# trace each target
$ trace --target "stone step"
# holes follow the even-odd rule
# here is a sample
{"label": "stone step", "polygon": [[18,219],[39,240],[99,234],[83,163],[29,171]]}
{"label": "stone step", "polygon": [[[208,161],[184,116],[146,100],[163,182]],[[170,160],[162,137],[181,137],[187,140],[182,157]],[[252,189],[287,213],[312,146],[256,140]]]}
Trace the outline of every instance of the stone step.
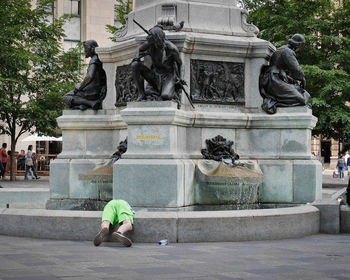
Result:
{"label": "stone step", "polygon": [[44,208],[47,201],[50,197],[50,192],[48,188],[0,188],[0,207],[5,208],[9,205],[9,208]]}
{"label": "stone step", "polygon": [[[167,239],[171,242],[218,242],[283,239],[300,237],[319,233],[319,209],[309,205],[285,208],[273,209],[221,211],[155,212],[137,211],[135,215],[134,231],[129,235],[134,242],[157,242],[163,239]],[[100,226],[102,211],[82,211],[60,210],[0,208],[0,234],[5,235],[66,240],[92,240],[98,231]]]}

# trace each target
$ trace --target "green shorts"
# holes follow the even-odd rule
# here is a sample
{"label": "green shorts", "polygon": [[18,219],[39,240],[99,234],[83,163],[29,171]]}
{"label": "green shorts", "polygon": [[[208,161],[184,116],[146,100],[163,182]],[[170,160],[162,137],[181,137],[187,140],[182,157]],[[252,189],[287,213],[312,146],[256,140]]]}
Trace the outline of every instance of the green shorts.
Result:
{"label": "green shorts", "polygon": [[102,216],[102,221],[109,221],[113,227],[117,222],[120,226],[124,220],[130,220],[133,225],[133,217],[135,213],[128,203],[129,202],[127,202],[123,200],[112,200],[108,202],[104,208]]}

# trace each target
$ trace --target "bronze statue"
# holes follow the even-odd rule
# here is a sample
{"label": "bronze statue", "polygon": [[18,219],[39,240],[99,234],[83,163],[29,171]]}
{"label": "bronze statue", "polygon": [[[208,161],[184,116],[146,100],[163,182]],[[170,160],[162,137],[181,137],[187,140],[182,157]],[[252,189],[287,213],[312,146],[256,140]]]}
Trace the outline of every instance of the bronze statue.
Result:
{"label": "bronze statue", "polygon": [[264,100],[263,99],[262,109],[266,112],[270,114],[276,113],[276,107],[311,106],[309,102],[310,94],[305,89],[306,82],[305,79],[304,74],[296,58],[296,52],[299,52],[303,47],[305,43],[305,37],[299,34],[294,34],[291,39],[289,39],[288,44],[277,49],[273,54],[270,60],[270,65],[263,67],[260,77],[260,93]]}
{"label": "bronze statue", "polygon": [[238,160],[240,156],[236,153],[235,153],[232,147],[234,143],[233,141],[229,141],[220,135],[217,135],[217,136],[211,139],[206,139],[205,141],[207,148],[205,149],[201,149],[201,153],[202,153],[204,159],[208,159],[218,161],[222,161],[231,165],[236,166],[241,165]]}
{"label": "bronze statue", "polygon": [[[179,102],[179,94],[186,83],[183,79],[184,73],[184,68],[178,49],[173,43],[166,39],[162,26],[156,25],[148,31],[139,25],[148,35],[146,42],[139,47],[131,65],[132,69],[133,77],[135,83],[138,91],[138,101],[145,100],[174,100]],[[149,68],[140,59],[146,56],[150,56],[153,65]],[[145,89],[144,80],[148,81]]]}
{"label": "bronze statue", "polygon": [[72,109],[77,109],[84,110],[90,108],[97,110],[102,108],[102,102],[105,98],[107,89],[106,86],[106,76],[105,72],[102,67],[102,63],[99,59],[97,54],[95,52],[95,48],[99,46],[95,40],[90,40],[83,42],[84,50],[86,58],[91,57],[84,80],[79,84],[76,85],[74,90],[66,94],[63,98],[63,102]]}
{"label": "bronze statue", "polygon": [[112,159],[110,163],[112,164],[119,160],[122,156],[122,154],[124,154],[127,150],[127,136],[125,140],[120,142],[117,148],[117,151],[112,155]]}

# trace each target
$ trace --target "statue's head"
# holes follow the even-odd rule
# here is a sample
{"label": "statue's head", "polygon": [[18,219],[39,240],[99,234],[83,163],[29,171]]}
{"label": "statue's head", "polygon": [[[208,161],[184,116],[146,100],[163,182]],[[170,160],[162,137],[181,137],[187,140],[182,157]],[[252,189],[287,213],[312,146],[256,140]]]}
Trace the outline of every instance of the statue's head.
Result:
{"label": "statue's head", "polygon": [[155,26],[149,30],[150,35],[149,36],[147,39],[150,41],[152,41],[156,47],[156,48],[160,48],[164,47],[165,35],[165,34],[162,27],[157,25]]}
{"label": "statue's head", "polygon": [[86,40],[88,41],[84,41],[83,43],[85,55],[86,58],[91,57],[95,54],[95,48],[99,46],[98,45],[96,41],[94,40]]}
{"label": "statue's head", "polygon": [[304,46],[306,41],[303,35],[299,34],[295,34],[288,40],[288,44],[296,51],[300,51]]}

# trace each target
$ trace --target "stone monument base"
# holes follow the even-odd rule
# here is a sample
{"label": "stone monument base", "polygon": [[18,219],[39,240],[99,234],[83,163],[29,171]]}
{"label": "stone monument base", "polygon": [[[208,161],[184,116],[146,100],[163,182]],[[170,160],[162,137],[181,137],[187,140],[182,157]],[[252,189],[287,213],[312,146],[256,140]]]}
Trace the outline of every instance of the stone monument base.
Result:
{"label": "stone monument base", "polygon": [[126,136],[125,123],[121,120],[120,115],[118,110],[102,110],[94,111],[89,109],[85,111],[71,110],[65,110],[62,116],[58,118],[58,122],[59,126],[62,130],[63,142],[63,151],[55,160],[50,163],[50,198],[45,207],[49,209],[102,210],[105,204],[112,199],[112,180],[107,181],[102,178],[97,180],[81,175],[104,165],[109,162],[112,155],[117,149],[120,139],[124,140]]}
{"label": "stone monument base", "polygon": [[194,204],[194,191],[193,187],[195,183],[194,177],[195,173],[195,164],[193,160],[179,159],[120,159],[114,166],[113,198],[124,199],[131,205],[137,207],[154,207],[161,208],[182,207]]}
{"label": "stone monument base", "polygon": [[[129,102],[127,108],[121,111],[122,118],[128,125],[128,149],[121,160],[114,164],[113,175],[113,198],[125,199],[132,205],[136,207],[165,208],[189,206],[204,203],[198,200],[198,187],[201,183],[196,175],[196,162],[203,156],[199,153],[205,146],[205,140],[220,135],[234,142],[234,150],[242,160],[257,162],[264,176],[264,181],[259,188],[259,202],[266,203],[300,203],[313,202],[321,197],[321,188],[322,172],[321,163],[312,159],[310,147],[311,130],[316,120],[309,109],[304,107],[288,108],[279,108],[277,114],[269,115],[263,112],[247,112],[236,106],[225,106],[224,111],[218,112],[217,107],[208,105],[202,109],[197,104],[195,111],[179,110],[174,102]],[[230,203],[225,198],[225,204]]]}

